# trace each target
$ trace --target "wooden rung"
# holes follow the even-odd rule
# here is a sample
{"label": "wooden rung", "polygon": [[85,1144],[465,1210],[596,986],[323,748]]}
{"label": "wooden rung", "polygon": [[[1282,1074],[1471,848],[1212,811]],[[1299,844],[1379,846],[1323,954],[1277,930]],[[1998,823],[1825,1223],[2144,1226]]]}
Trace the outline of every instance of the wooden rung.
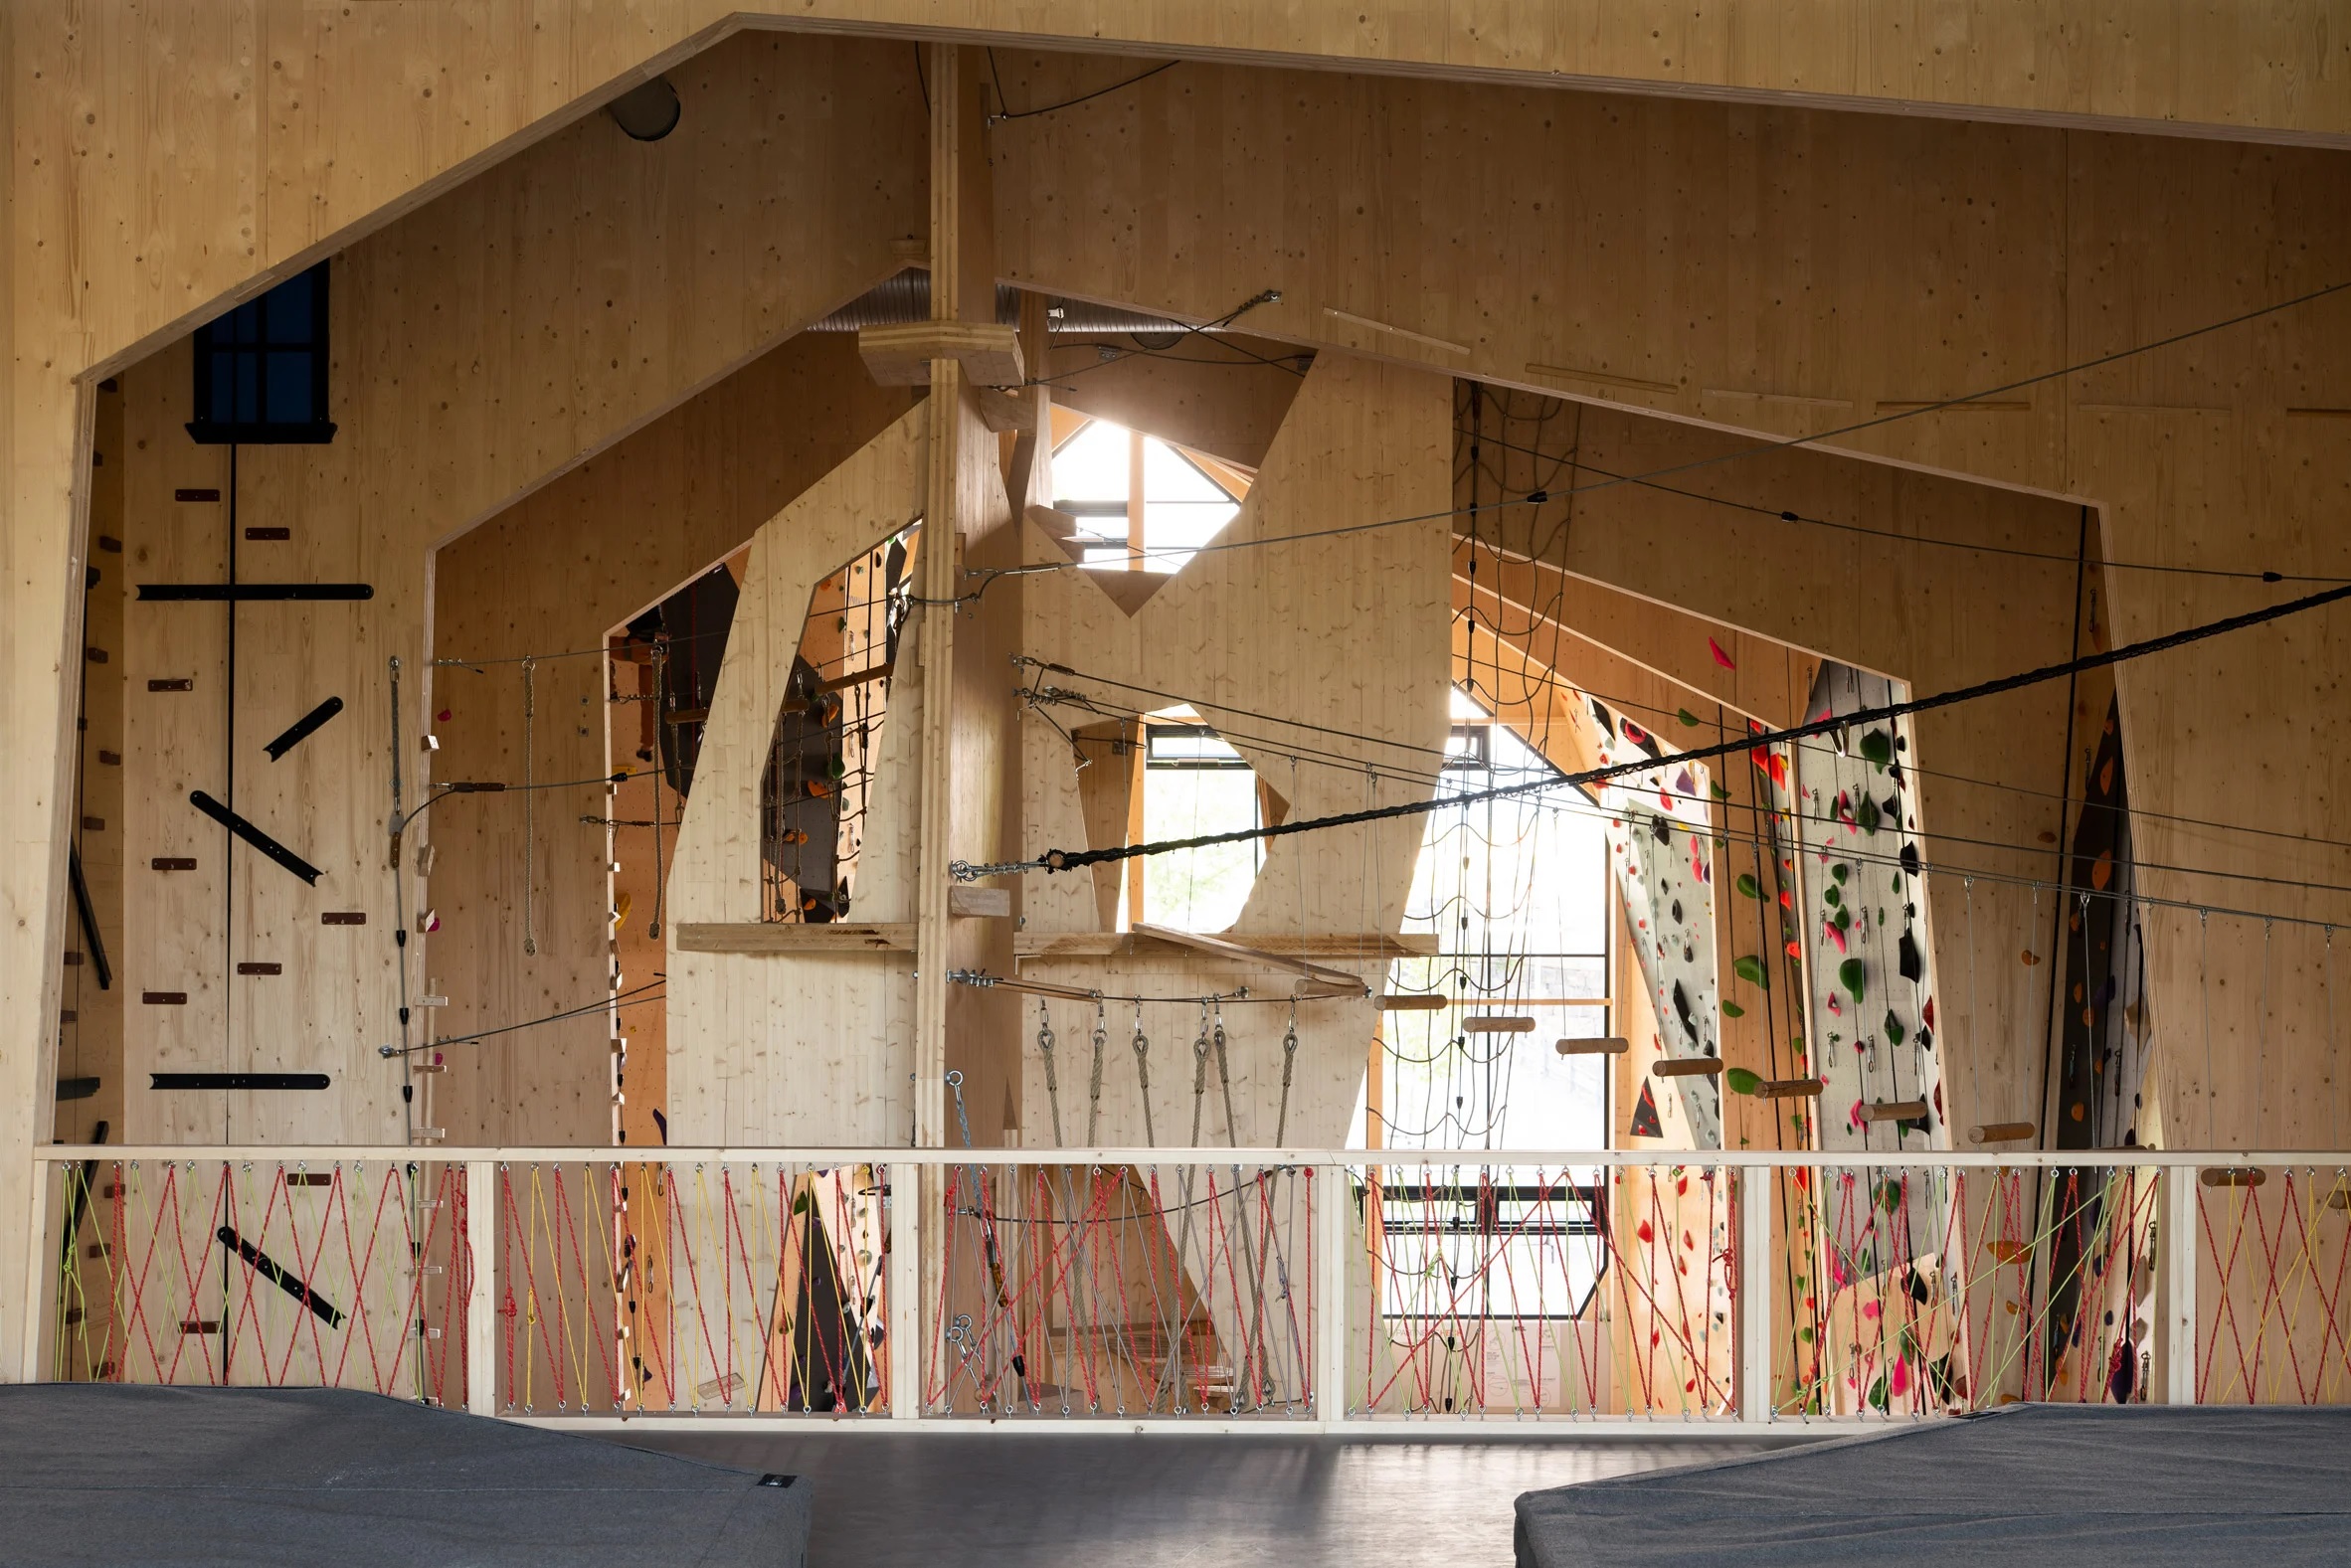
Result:
{"label": "wooden rung", "polygon": [[1440,1011],[1452,1005],[1451,998],[1441,995],[1424,995],[1405,993],[1383,993],[1378,998],[1379,1008],[1384,1011]]}
{"label": "wooden rung", "polygon": [[1969,1141],[1976,1144],[2009,1141],[2028,1140],[2036,1137],[2037,1126],[2031,1122],[1987,1124],[1970,1129]]}
{"label": "wooden rung", "polygon": [[2265,1170],[2258,1168],[2208,1168],[2201,1171],[2200,1180],[2206,1187],[2260,1187],[2265,1184],[2267,1177]]}
{"label": "wooden rung", "polygon": [[1719,1058],[1713,1057],[1664,1058],[1651,1065],[1652,1076],[1665,1078],[1702,1076],[1707,1077],[1718,1076],[1723,1071],[1723,1065]]}
{"label": "wooden rung", "polygon": [[415,1063],[411,1065],[410,1072],[417,1074],[441,1074],[447,1071],[446,1065],[439,1063]]}
{"label": "wooden rung", "polygon": [[1592,1054],[1621,1055],[1629,1051],[1629,1040],[1623,1037],[1576,1037],[1558,1039],[1555,1044],[1556,1053],[1563,1056]]}
{"label": "wooden rung", "polygon": [[428,995],[418,998],[414,1005],[421,1007],[447,1007],[450,999],[445,995]]}
{"label": "wooden rung", "polygon": [[414,1131],[415,1140],[421,1142],[437,1142],[446,1140],[446,1130],[433,1128],[420,1128]]}
{"label": "wooden rung", "polygon": [[333,1184],[334,1176],[330,1173],[298,1172],[287,1172],[284,1179],[288,1187],[328,1187]]}
{"label": "wooden rung", "polygon": [[1908,1101],[1878,1103],[1864,1106],[1862,1113],[1864,1120],[1876,1123],[1913,1121],[1925,1118],[1929,1113],[1929,1105],[1921,1099]]}
{"label": "wooden rung", "polygon": [[1754,1092],[1757,1097],[1767,1099],[1818,1099],[1824,1091],[1820,1080],[1809,1078],[1789,1079],[1760,1081]]}
{"label": "wooden rung", "polygon": [[1535,1018],[1527,1015],[1488,1015],[1465,1018],[1461,1023],[1462,1033],[1499,1034],[1515,1034],[1532,1032],[1535,1026]]}

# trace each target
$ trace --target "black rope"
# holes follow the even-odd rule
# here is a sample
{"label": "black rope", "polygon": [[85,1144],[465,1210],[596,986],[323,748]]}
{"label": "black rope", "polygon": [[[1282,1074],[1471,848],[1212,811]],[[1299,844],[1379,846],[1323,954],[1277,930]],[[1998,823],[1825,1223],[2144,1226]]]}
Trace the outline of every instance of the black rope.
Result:
{"label": "black rope", "polygon": [[[1051,113],[1084,103],[1141,83],[1175,68],[1181,61],[1172,60],[1135,76],[1079,96],[1043,106],[1016,111],[1002,111],[988,117],[991,123],[1023,119]],[[996,80],[999,102],[1003,94],[999,75]],[[994,74],[994,52],[992,48],[989,56]]]}
{"label": "black rope", "polygon": [[1190,838],[1085,850],[1048,850],[1036,859],[994,870],[959,861],[953,869],[962,881],[1018,870],[1061,871],[1179,851],[1406,817],[1567,785],[1598,784],[1623,776],[1751,751],[1977,700],[2118,664],[2351,599],[2351,586],[2343,586],[2140,642],[1953,690],[1775,731],[1758,732],[1746,738],[1526,784]]}

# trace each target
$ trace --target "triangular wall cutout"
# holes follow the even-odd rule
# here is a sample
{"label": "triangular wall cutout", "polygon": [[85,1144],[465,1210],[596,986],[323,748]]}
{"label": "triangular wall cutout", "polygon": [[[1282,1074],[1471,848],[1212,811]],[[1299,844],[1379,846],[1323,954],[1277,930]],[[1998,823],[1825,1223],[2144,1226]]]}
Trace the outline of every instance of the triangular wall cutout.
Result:
{"label": "triangular wall cutout", "polygon": [[1097,587],[1131,618],[1161,588],[1175,579],[1176,574],[1085,567],[1085,546],[1079,542],[1076,519],[1066,513],[1033,504],[1027,510],[1028,519],[1055,541],[1071,560],[1082,568],[1081,577]]}

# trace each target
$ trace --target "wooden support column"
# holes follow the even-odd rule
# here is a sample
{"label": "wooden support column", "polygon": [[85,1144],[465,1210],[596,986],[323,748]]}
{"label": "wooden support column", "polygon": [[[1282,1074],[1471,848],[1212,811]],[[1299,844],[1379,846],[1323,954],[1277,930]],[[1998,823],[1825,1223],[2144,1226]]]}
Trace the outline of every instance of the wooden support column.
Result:
{"label": "wooden support column", "polygon": [[[945,1131],[946,1024],[950,930],[948,866],[955,853],[948,839],[953,797],[953,662],[961,520],[958,516],[961,421],[955,416],[964,393],[964,367],[954,359],[931,360],[929,471],[919,577],[922,604],[919,654],[924,695],[918,837],[914,1089],[916,1142],[924,1146],[941,1146]],[[968,126],[959,46],[930,45],[931,298],[934,321],[954,321],[961,315],[964,205],[960,154]]]}
{"label": "wooden support column", "polygon": [[930,447],[919,585],[922,616],[918,650],[923,694],[917,889],[914,1096],[917,1140],[933,1147],[963,1139],[946,1074],[959,1069],[973,1142],[1000,1141],[1015,1060],[1006,1055],[1014,1015],[1004,998],[950,989],[950,968],[981,967],[1010,972],[1010,919],[957,915],[950,906],[950,863],[1000,859],[1011,844],[1001,810],[1011,717],[1008,654],[1018,626],[1018,584],[999,582],[983,603],[958,603],[971,586],[965,568],[1012,564],[995,558],[1014,546],[995,437],[981,419],[977,389],[986,382],[1022,380],[1011,333],[995,324],[995,280],[980,56],[947,44],[931,50],[932,326],[942,345],[999,333],[1004,351],[1000,356],[934,357],[930,363]]}

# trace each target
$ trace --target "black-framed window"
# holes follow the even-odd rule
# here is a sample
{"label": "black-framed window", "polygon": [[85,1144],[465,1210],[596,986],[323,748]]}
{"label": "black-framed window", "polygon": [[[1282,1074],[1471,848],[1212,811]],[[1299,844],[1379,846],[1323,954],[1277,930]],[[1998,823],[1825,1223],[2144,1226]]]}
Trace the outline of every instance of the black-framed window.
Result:
{"label": "black-framed window", "polygon": [[329,263],[321,262],[198,329],[193,338],[194,416],[186,429],[201,443],[312,443],[330,441],[337,428],[327,417],[329,346]]}

